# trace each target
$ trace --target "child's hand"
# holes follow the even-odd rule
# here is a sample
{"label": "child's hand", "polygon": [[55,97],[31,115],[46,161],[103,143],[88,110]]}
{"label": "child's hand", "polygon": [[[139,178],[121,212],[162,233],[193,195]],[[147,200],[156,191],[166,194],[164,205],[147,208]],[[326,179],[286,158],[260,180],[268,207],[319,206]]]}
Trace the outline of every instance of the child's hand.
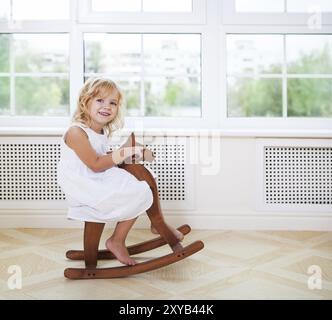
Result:
{"label": "child's hand", "polygon": [[134,147],[126,147],[118,149],[113,152],[112,153],[112,159],[115,164],[118,165],[124,162],[125,163],[133,163],[133,158],[136,162],[143,158],[143,150],[144,148],[140,146],[136,146]]}
{"label": "child's hand", "polygon": [[137,146],[133,147],[125,148],[130,150],[126,151],[128,152],[128,157],[123,161],[126,163],[136,163],[143,159],[144,149],[144,147],[142,146]]}
{"label": "child's hand", "polygon": [[146,148],[145,147],[143,153],[144,157],[143,160],[149,162],[153,162],[155,160],[155,156],[153,152],[150,150]]}
{"label": "child's hand", "polygon": [[[143,160],[143,161],[152,162],[155,160],[155,156],[153,152],[140,143],[135,140],[135,146],[144,147],[143,152],[143,156],[141,157],[136,156],[134,159],[136,163],[140,161]],[[120,148],[132,147],[133,140],[132,133],[128,138],[127,140]]]}

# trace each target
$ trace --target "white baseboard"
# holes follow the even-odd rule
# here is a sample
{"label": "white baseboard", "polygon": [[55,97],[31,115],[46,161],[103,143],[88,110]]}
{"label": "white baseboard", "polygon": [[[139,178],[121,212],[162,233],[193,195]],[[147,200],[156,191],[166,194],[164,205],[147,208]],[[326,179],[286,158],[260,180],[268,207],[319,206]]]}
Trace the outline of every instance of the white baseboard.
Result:
{"label": "white baseboard", "polygon": [[[332,216],[299,216],[295,217],[290,215],[289,217],[285,216],[270,215],[266,216],[259,215],[255,216],[251,215],[209,215],[209,213],[200,214],[187,212],[182,215],[178,213],[175,215],[165,212],[166,221],[173,226],[178,226],[184,224],[189,224],[193,229],[200,230],[270,230],[325,231],[332,231]],[[65,212],[57,211],[57,214],[43,214],[21,213],[0,214],[0,228],[83,228],[83,222],[68,220]],[[133,227],[141,229],[149,227],[149,221],[146,215],[141,215]]]}

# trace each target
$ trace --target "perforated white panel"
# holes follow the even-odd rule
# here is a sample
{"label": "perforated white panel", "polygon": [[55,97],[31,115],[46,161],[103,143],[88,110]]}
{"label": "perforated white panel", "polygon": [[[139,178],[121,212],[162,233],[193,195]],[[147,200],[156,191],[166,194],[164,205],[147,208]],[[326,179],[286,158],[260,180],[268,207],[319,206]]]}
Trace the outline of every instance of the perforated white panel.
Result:
{"label": "perforated white panel", "polygon": [[264,174],[265,192],[264,196],[266,204],[292,204],[327,205],[332,204],[332,147],[304,147],[296,146],[292,147],[284,146],[264,146]]}
{"label": "perforated white panel", "polygon": [[154,145],[152,146],[145,146],[150,148],[155,154],[157,160],[152,163],[146,163],[158,176],[158,184],[160,199],[167,201],[182,201],[186,200],[185,187],[185,145]]}
{"label": "perforated white panel", "polygon": [[51,143],[46,144],[42,143],[35,144],[23,143],[9,143],[11,144],[1,143],[0,148],[0,200],[65,200],[64,196],[56,182],[56,169],[60,154],[60,145]]}

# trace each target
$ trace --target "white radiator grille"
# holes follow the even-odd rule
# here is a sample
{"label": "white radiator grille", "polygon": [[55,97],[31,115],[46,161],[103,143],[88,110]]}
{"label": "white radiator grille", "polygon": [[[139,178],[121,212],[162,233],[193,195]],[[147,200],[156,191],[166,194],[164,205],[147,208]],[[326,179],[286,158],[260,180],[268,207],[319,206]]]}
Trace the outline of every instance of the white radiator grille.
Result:
{"label": "white radiator grille", "polygon": [[64,196],[56,182],[56,169],[60,154],[60,144],[14,144],[0,144],[0,200],[64,200]]}
{"label": "white radiator grille", "polygon": [[265,201],[269,204],[316,204],[314,205],[326,204],[330,205],[332,201],[332,148],[314,147],[276,147],[265,147]]}
{"label": "white radiator grille", "polygon": [[288,211],[297,212],[300,214],[308,211],[319,212],[327,212],[332,213],[332,141],[329,139],[263,139],[256,139],[256,171],[257,177],[256,181],[257,209],[267,211]]}
{"label": "white radiator grille", "polygon": [[148,147],[155,153],[157,160],[152,163],[146,163],[158,176],[158,187],[160,199],[166,201],[186,201],[185,186],[185,150],[184,145],[155,145],[151,146],[145,145]]}
{"label": "white radiator grille", "polygon": [[[65,197],[57,183],[56,174],[56,170],[60,155],[60,147],[59,138],[53,138],[49,137],[41,138],[22,138],[8,137],[0,139],[0,208],[49,208],[52,200],[52,206],[59,208],[59,203],[63,203]],[[157,180],[159,192],[159,196],[164,208],[169,209],[189,209],[192,207],[193,195],[193,185],[192,180],[193,172],[190,167],[185,165],[185,140],[177,139],[175,143],[167,143],[165,138],[158,138],[151,144],[146,144],[156,155],[156,160],[152,163],[145,163],[145,165],[150,167],[158,176]]]}

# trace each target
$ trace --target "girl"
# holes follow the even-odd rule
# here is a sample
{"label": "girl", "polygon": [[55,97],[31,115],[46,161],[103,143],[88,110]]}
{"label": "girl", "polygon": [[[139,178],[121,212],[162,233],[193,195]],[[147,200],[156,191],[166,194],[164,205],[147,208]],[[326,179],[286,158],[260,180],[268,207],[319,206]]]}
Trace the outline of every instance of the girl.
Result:
{"label": "girl", "polygon": [[[58,182],[66,196],[69,203],[68,218],[82,221],[99,222],[117,221],[113,234],[105,243],[107,249],[111,251],[120,262],[127,265],[133,265],[137,262],[130,257],[125,245],[126,238],[137,217],[151,207],[153,200],[153,195],[147,181],[140,181],[133,175],[118,166],[134,157],[138,162],[142,157],[144,150],[143,146],[127,147],[122,147],[110,153],[107,149],[108,139],[114,131],[123,127],[123,118],[122,111],[124,98],[118,86],[111,80],[100,78],[91,78],[84,85],[80,92],[77,107],[73,117],[73,122],[63,136],[61,143],[61,155],[58,167]],[[182,240],[184,236],[178,230],[170,227],[177,239]],[[155,233],[156,229],[150,228]]]}

